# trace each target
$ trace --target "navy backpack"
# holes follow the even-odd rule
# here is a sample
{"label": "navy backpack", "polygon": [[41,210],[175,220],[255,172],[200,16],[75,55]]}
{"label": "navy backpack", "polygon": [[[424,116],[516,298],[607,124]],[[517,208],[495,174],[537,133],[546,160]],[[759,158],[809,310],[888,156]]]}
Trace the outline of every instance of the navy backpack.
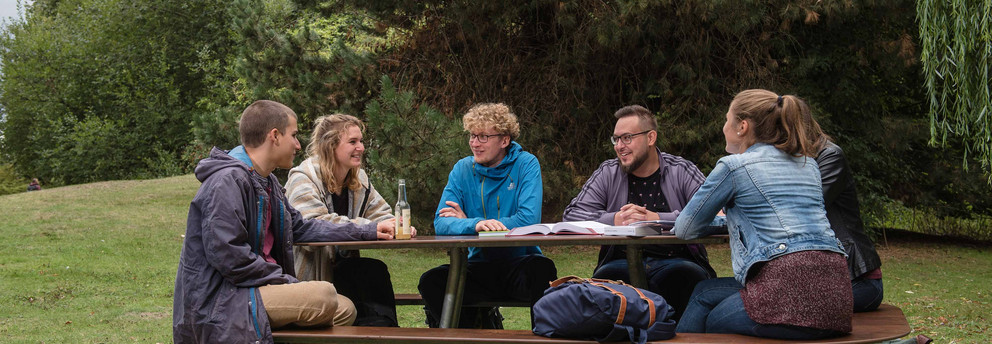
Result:
{"label": "navy backpack", "polygon": [[575,276],[567,276],[551,282],[551,287],[544,292],[544,296],[533,306],[534,325],[533,332],[540,336],[580,339],[589,339],[603,342],[628,340],[642,344],[649,340],[664,340],[674,337],[676,324],[672,318],[675,310],[658,294],[631,286],[621,281],[598,279],[586,279]]}

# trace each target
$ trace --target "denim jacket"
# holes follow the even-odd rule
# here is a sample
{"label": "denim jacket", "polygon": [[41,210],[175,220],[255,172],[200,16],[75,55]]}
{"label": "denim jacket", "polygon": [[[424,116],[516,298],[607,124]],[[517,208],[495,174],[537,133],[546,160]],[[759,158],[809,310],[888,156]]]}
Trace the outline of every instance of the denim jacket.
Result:
{"label": "denim jacket", "polygon": [[845,254],[842,245],[835,237],[826,217],[818,167],[814,159],[806,157],[792,157],[771,145],[757,142],[745,152],[721,158],[708,177],[677,218],[673,231],[679,239],[693,239],[717,233],[709,225],[721,208],[725,209],[730,239],[733,272],[737,281],[744,285],[749,270],[754,264],[767,261],[786,254],[809,250],[822,250]]}

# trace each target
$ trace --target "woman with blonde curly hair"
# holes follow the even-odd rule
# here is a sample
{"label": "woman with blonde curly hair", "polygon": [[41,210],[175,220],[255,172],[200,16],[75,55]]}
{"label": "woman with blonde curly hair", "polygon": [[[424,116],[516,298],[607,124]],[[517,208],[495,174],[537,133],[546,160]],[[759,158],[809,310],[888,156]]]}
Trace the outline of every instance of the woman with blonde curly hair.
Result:
{"label": "woman with blonde curly hair", "polygon": [[[310,142],[307,147],[307,159],[289,172],[286,188],[287,197],[292,205],[307,219],[319,219],[337,223],[350,222],[358,224],[382,221],[393,221],[392,209],[370,183],[367,173],[361,168],[365,147],[363,141],[364,124],[357,117],[341,114],[333,114],[316,119]],[[300,280],[324,280],[333,282],[339,293],[353,299],[359,312],[355,325],[382,326],[397,326],[393,290],[386,265],[379,260],[359,257],[357,251],[337,251],[330,247],[304,247],[296,246],[294,250],[296,269]],[[316,262],[317,250],[324,250],[324,256],[330,259],[325,262]]]}

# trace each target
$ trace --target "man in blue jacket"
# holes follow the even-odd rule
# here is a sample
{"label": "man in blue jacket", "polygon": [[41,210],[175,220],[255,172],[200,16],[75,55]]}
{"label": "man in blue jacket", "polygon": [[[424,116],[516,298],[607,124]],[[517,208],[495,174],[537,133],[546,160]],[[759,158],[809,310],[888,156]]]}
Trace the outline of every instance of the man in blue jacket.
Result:
{"label": "man in blue jacket", "polygon": [[195,175],[202,184],[190,205],[185,236],[175,283],[173,325],[174,343],[272,343],[271,329],[287,325],[310,326],[350,325],[357,315],[351,300],[337,294],[333,285],[323,281],[300,282],[295,276],[292,248],[294,242],[392,239],[393,220],[359,226],[351,223],[336,224],[317,220],[306,220],[287,202],[281,185],[271,172],[276,168],[292,168],[294,154],[299,150],[296,114],[284,104],[260,99],[244,110],[239,125],[242,145],[226,152],[214,147],[209,157],[201,160],[195,170]]}
{"label": "man in blue jacket", "polygon": [[[474,105],[463,117],[463,128],[469,132],[469,144],[473,154],[457,162],[450,173],[435,215],[434,226],[437,235],[474,235],[479,232],[502,230],[539,223],[541,219],[542,193],[542,176],[539,162],[535,156],[525,151],[513,139],[519,136],[519,125],[515,116],[506,105],[488,103]],[[534,303],[541,297],[549,282],[556,279],[557,271],[552,260],[542,255],[539,247],[470,248],[469,253],[463,303],[512,300]],[[449,266],[445,264],[428,271],[421,276],[418,288],[426,304],[427,324],[438,328]],[[459,328],[502,328],[500,314],[494,309],[465,308],[461,312]]]}
{"label": "man in blue jacket", "polygon": [[[566,208],[563,215],[564,221],[596,221],[610,225],[622,225],[645,220],[674,220],[702,184],[704,177],[694,164],[680,157],[662,152],[657,147],[657,122],[653,114],[643,106],[633,105],[621,108],[613,115],[618,119],[611,139],[617,158],[604,161],[588,180],[579,193]],[[649,284],[648,289],[663,296],[676,311],[675,320],[679,319],[696,284],[702,280],[717,276],[710,265],[703,245],[649,245],[644,248],[644,262]],[[608,279],[630,281],[626,257],[626,247],[622,245],[606,245],[601,247],[598,264],[592,277]]]}

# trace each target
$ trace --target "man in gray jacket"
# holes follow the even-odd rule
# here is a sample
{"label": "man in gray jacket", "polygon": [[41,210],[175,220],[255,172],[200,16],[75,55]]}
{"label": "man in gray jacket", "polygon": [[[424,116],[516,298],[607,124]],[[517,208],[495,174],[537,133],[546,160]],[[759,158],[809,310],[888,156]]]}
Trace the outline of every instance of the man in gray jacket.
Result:
{"label": "man in gray jacket", "polygon": [[[690,162],[680,157],[661,152],[657,147],[657,122],[653,114],[642,106],[633,105],[621,108],[614,115],[618,119],[611,140],[618,158],[603,162],[564,211],[563,221],[591,220],[610,225],[624,225],[643,220],[674,220],[704,180],[702,173]],[[651,245],[644,248],[644,263],[649,282],[648,289],[663,296],[676,311],[675,320],[680,317],[696,284],[702,280],[715,277],[715,272],[709,264],[705,248],[701,245]],[[630,281],[624,245],[601,246],[599,258],[593,277],[617,280]]]}
{"label": "man in gray jacket", "polygon": [[306,220],[288,204],[281,185],[271,172],[277,168],[292,168],[294,154],[301,148],[297,138],[297,121],[295,113],[283,104],[261,100],[252,104],[243,112],[239,125],[242,145],[227,152],[213,147],[209,157],[199,162],[194,174],[202,184],[190,205],[185,236],[175,283],[173,325],[174,343],[272,343],[271,329],[287,325],[310,326],[348,325],[354,321],[356,313],[351,301],[337,294],[333,285],[323,281],[300,282],[295,276],[292,248],[294,242],[392,239],[393,220],[359,226],[351,223],[336,224],[317,220]]}

